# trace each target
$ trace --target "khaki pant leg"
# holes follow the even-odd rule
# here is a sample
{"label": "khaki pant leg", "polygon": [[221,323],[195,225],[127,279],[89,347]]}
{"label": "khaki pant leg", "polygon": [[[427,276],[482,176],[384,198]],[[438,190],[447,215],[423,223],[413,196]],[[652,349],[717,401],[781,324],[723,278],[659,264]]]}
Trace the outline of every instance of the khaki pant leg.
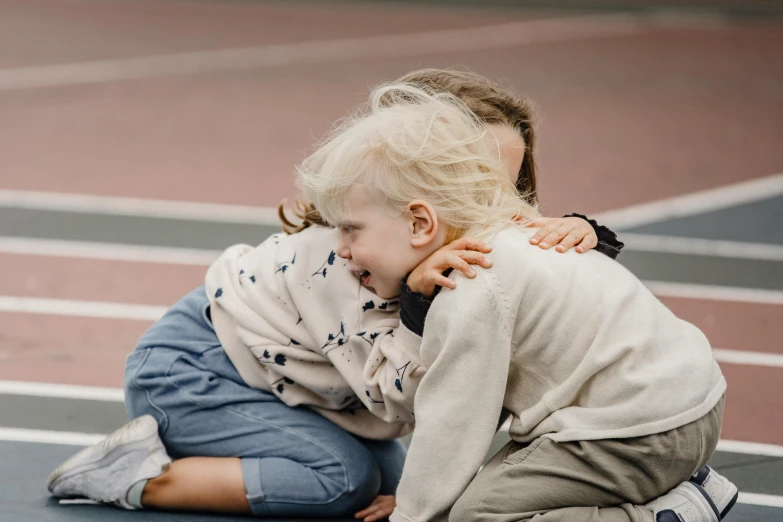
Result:
{"label": "khaki pant leg", "polygon": [[652,522],[652,514],[641,505],[667,492],[685,480],[706,463],[714,451],[718,441],[724,402],[722,398],[711,412],[697,421],[660,434],[628,439],[564,442],[559,444],[543,436],[526,445],[512,441],[499,451],[471,483],[450,512],[449,522],[515,522],[529,520],[540,522],[571,522],[576,520],[590,522]]}

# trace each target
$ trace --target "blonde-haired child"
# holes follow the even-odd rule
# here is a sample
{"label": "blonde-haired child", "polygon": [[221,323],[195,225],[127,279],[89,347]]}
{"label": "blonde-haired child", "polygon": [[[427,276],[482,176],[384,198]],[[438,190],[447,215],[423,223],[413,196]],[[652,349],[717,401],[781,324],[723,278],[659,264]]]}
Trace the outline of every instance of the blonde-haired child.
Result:
{"label": "blonde-haired child", "polygon": [[[600,255],[560,255],[528,245],[529,230],[519,225],[520,218],[535,218],[538,212],[521,198],[509,179],[500,155],[488,146],[485,125],[454,96],[401,84],[376,89],[367,115],[345,123],[298,169],[299,183],[307,199],[327,221],[343,233],[337,252],[356,271],[370,274],[376,289],[393,285],[454,236],[484,238],[492,248],[492,266],[471,279],[455,274],[456,288],[440,292],[430,306],[417,363],[427,368],[415,398],[416,425],[391,522],[536,520],[547,521],[646,521],[717,522],[736,501],[737,487],[706,466],[719,438],[726,383],[702,332],[674,316],[628,270]],[[511,412],[510,442],[476,475],[503,411]],[[431,295],[432,287],[409,282],[409,289]]]}
{"label": "blonde-haired child", "polygon": [[[261,516],[347,516],[368,505],[376,495],[392,496],[401,475],[405,451],[394,439],[412,428],[412,398],[423,370],[408,354],[417,352],[423,320],[421,305],[399,306],[400,282],[385,286],[373,282],[375,274],[356,274],[333,252],[339,242],[339,231],[313,226],[298,234],[273,236],[257,247],[242,245],[229,248],[207,272],[206,285],[185,296],[146,332],[126,362],[126,408],[133,421],[100,443],[78,453],[53,472],[48,481],[49,490],[58,497],[84,496],[130,509],[148,508],[254,514]],[[437,250],[418,273],[423,280],[434,281],[447,266],[473,274],[469,263],[486,264],[482,243],[463,238]],[[595,236],[585,223],[578,236],[596,242]],[[382,517],[382,512],[372,508],[365,516],[368,521]]]}

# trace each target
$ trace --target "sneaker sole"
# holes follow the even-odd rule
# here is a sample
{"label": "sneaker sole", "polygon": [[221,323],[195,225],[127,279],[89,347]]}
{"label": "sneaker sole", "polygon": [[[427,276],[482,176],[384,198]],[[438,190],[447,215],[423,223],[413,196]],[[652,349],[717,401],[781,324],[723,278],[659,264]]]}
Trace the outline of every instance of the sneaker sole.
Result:
{"label": "sneaker sole", "polygon": [[738,490],[735,486],[734,490],[735,490],[732,498],[727,505],[723,510],[720,515],[720,519],[722,520],[726,515],[734,506],[738,500]]}
{"label": "sneaker sole", "polygon": [[[720,510],[719,515],[720,519],[723,519],[729,511],[733,508],[737,501],[739,492],[737,487],[725,477],[721,477],[721,480],[728,482],[729,486],[723,497],[713,499],[708,493],[707,495],[714,503],[716,506],[716,510]],[[692,483],[706,490],[706,489],[699,481],[691,480]],[[714,469],[709,472],[717,474]],[[708,479],[709,475],[703,478]]]}
{"label": "sneaker sole", "polygon": [[738,488],[734,484],[730,482],[724,477],[722,478],[728,482],[730,486],[723,497],[714,500],[717,506],[725,506],[720,512],[720,518],[723,519],[727,513],[731,510],[738,499]]}
{"label": "sneaker sole", "polygon": [[700,506],[704,513],[709,513],[713,515],[715,521],[720,521],[720,513],[706,492],[700,485],[690,482],[686,482],[682,484],[686,487],[677,490],[681,495],[687,498],[696,505]]}
{"label": "sneaker sole", "polygon": [[60,482],[81,473],[109,465],[122,456],[133,451],[146,448],[156,443],[158,439],[158,424],[151,415],[145,415],[132,421],[110,435],[100,443],[86,448],[67,460],[48,476],[47,487],[51,494]]}

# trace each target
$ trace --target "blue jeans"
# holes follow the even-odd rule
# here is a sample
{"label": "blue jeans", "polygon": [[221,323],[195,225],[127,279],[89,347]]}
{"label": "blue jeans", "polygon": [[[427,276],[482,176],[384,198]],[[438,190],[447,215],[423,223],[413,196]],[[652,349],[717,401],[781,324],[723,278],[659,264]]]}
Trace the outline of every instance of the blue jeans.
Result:
{"label": "blue jeans", "polygon": [[219,343],[208,315],[208,300],[202,286],[184,297],[144,334],[135,350],[127,357],[125,371],[125,404],[131,419],[148,413],[157,419],[162,440],[173,459],[194,456],[240,457],[246,493],[253,514],[259,516],[300,517],[347,517],[368,506],[377,494],[394,494],[402,472],[406,449],[397,441],[372,441],[354,436],[308,408],[287,406],[271,393],[246,386]]}

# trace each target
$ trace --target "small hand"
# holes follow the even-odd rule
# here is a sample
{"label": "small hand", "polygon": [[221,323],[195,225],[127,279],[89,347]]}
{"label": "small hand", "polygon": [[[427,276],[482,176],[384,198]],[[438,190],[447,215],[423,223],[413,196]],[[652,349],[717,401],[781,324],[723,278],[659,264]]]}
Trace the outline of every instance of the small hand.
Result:
{"label": "small hand", "polygon": [[408,287],[413,291],[429,296],[434,294],[436,285],[454,289],[457,283],[443,275],[444,271],[451,268],[461,271],[465,276],[472,278],[476,276],[476,271],[469,265],[474,264],[487,268],[493,263],[483,254],[491,252],[491,247],[482,241],[474,238],[463,237],[441,247],[423,261],[412,271],[407,280]]}
{"label": "small hand", "polygon": [[594,229],[587,221],[578,217],[567,217],[563,218],[539,218],[526,223],[525,226],[542,228],[530,239],[530,243],[544,249],[556,246],[555,251],[562,253],[576,246],[575,250],[579,253],[584,253],[596,247],[598,243],[598,239]]}
{"label": "small hand", "polygon": [[396,496],[384,495],[377,496],[369,507],[355,514],[355,519],[363,519],[364,522],[372,522],[388,518],[392,513],[396,506]]}

